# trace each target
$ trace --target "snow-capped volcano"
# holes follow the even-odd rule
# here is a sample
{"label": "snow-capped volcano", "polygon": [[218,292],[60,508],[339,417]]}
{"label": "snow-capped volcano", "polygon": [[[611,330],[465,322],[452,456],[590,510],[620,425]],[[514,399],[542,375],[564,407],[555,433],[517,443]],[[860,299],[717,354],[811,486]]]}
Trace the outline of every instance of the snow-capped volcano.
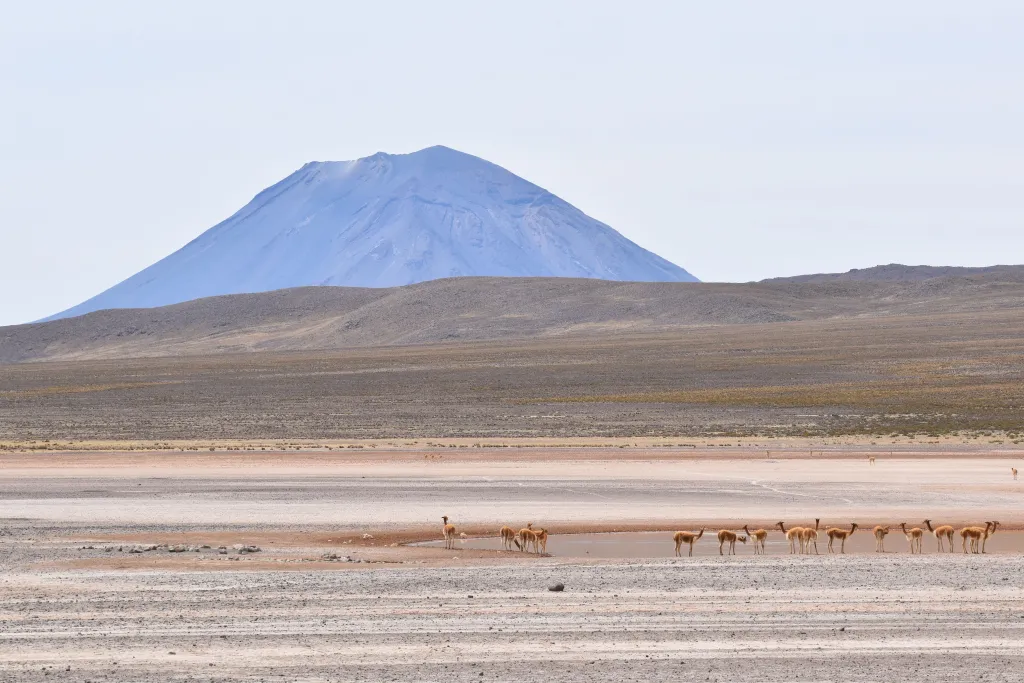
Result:
{"label": "snow-capped volcano", "polygon": [[213,295],[257,292],[307,285],[389,287],[454,276],[556,276],[638,281],[697,281],[687,271],[646,250],[547,191],[487,161],[439,145],[406,155],[378,154],[354,161],[310,163],[263,191],[233,216],[213,227],[176,252],[108,290],[52,318],[70,317],[101,309],[161,306]]}

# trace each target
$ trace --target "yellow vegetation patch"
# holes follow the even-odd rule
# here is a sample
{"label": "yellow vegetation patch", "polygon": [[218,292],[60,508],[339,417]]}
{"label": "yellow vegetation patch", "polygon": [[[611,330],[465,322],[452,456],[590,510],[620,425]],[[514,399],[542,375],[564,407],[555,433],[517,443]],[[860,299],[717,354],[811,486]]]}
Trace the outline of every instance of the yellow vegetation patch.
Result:
{"label": "yellow vegetation patch", "polygon": [[152,382],[128,382],[87,385],[72,385],[54,386],[16,390],[0,391],[0,396],[17,398],[54,395],[77,394],[132,389],[183,383],[182,381],[157,381]]}
{"label": "yellow vegetation patch", "polygon": [[900,405],[906,409],[915,406],[942,407],[954,408],[996,396],[1001,396],[1003,400],[1020,397],[1022,393],[1021,382],[989,382],[972,384],[942,385],[919,382],[881,382],[741,387],[616,394],[604,394],[525,399],[520,403],[683,403],[692,404],[762,406],[784,408],[806,408],[841,405],[858,407]]}

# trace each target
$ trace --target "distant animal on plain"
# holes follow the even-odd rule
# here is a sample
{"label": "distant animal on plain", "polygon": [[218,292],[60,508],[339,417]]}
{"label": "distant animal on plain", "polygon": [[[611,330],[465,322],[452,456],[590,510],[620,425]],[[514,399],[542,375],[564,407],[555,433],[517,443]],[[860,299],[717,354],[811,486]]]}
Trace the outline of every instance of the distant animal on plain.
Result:
{"label": "distant animal on plain", "polygon": [[987,531],[983,536],[981,540],[981,554],[986,552],[985,548],[986,544],[988,538],[995,534],[998,527],[1000,523],[997,521],[993,521],[988,524],[991,524],[991,529]]}
{"label": "distant animal on plain", "polygon": [[548,529],[543,528],[534,532],[535,536],[535,546],[538,554],[546,554],[546,545],[548,538]]}
{"label": "distant animal on plain", "polygon": [[841,542],[841,548],[840,553],[845,555],[845,540],[851,536],[856,530],[858,526],[857,523],[851,523],[851,528],[849,531],[836,527],[826,528],[826,534],[828,539],[828,553],[834,553],[833,543],[838,538]]}
{"label": "distant animal on plain", "polygon": [[683,531],[678,531],[674,534],[673,538],[675,545],[675,557],[681,557],[681,545],[686,542],[689,547],[688,556],[692,556],[694,543],[701,538],[706,528],[702,527],[698,533]]}
{"label": "distant animal on plain", "polygon": [[943,552],[943,541],[947,540],[949,544],[949,553],[954,552],[953,543],[954,527],[950,525],[944,525],[933,528],[930,519],[927,519],[922,522],[927,526],[928,530],[932,532],[937,541],[937,548],[939,552]]}
{"label": "distant animal on plain", "polygon": [[875,552],[885,552],[884,547],[884,541],[885,537],[890,531],[890,527],[878,525],[874,527],[873,532],[876,542]]}
{"label": "distant animal on plain", "polygon": [[979,554],[980,542],[989,535],[989,529],[992,523],[987,521],[985,527],[971,526],[962,528],[959,532],[962,538],[962,547],[964,555],[968,553],[968,543],[970,547],[970,553]]}
{"label": "distant animal on plain", "polygon": [[511,551],[513,548],[513,544],[517,547],[521,546],[516,538],[516,532],[510,527],[506,525],[500,529],[499,534],[502,540],[503,549]]}
{"label": "distant animal on plain", "polygon": [[815,519],[816,523],[814,528],[804,528],[801,533],[801,544],[804,552],[809,554],[812,543],[816,554],[819,554],[816,543],[818,536],[818,532],[820,525],[820,519]]}
{"label": "distant animal on plain", "polygon": [[456,534],[456,527],[448,522],[448,516],[442,516],[443,524],[442,531],[446,549],[454,549]]}
{"label": "distant animal on plain", "polygon": [[724,554],[723,549],[724,544],[728,543],[730,548],[730,555],[735,555],[735,545],[737,541],[745,544],[747,541],[747,536],[739,535],[730,530],[720,530],[717,535],[720,543],[720,555]]}
{"label": "distant animal on plain", "polygon": [[537,541],[536,534],[532,528],[533,522],[528,522],[527,527],[523,528],[519,531],[517,536],[520,543],[520,550],[523,552],[529,552],[530,546],[536,546]]}
{"label": "distant animal on plain", "polygon": [[751,532],[748,528],[745,524],[743,528],[746,533],[753,541],[754,554],[765,554],[765,545],[768,534],[768,531],[764,529],[757,529]]}
{"label": "distant animal on plain", "polygon": [[797,551],[797,544],[799,544],[799,552],[803,553],[804,549],[803,542],[803,535],[804,529],[801,527],[793,527],[788,530],[786,530],[782,521],[781,521],[776,524],[784,534],[789,542],[790,554],[795,554]]}
{"label": "distant animal on plain", "polygon": [[923,552],[922,548],[923,536],[924,533],[922,529],[915,527],[908,530],[904,521],[900,526],[909,544],[911,554]]}

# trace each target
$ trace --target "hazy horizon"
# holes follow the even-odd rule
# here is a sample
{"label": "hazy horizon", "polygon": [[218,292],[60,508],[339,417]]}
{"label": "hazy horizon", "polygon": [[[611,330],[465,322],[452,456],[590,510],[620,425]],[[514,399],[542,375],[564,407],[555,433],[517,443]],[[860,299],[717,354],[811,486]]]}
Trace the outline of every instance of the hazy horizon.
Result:
{"label": "hazy horizon", "polygon": [[546,189],[704,281],[744,281],[889,264],[977,266],[1024,263],[1024,135],[1019,126],[1024,100],[1017,83],[1024,64],[1024,7],[1008,1],[980,7],[951,2],[863,3],[854,9],[803,3],[781,7],[749,6],[743,14],[695,3],[652,3],[628,10],[614,3],[519,4],[514,10],[466,3],[342,7],[314,1],[286,11],[268,2],[182,3],[161,7],[125,2],[11,4],[0,29],[0,70],[10,96],[0,115],[0,224],[6,261],[0,273],[0,326],[39,319],[84,301],[180,248],[309,160],[351,160],[379,152],[404,153],[439,144],[482,157]]}

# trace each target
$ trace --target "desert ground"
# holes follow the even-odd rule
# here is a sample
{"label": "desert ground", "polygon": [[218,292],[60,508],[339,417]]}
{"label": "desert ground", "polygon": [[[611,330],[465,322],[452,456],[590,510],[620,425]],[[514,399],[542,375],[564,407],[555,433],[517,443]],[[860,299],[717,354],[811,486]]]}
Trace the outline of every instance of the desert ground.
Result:
{"label": "desert ground", "polygon": [[351,349],[11,364],[0,364],[0,449],[68,449],[90,441],[145,442],[146,448],[227,447],[255,448],[359,440],[462,440],[468,446],[500,443],[506,439],[631,439],[662,437],[672,445],[710,438],[828,438],[859,435],[879,443],[935,441],[945,437],[1024,444],[1024,308],[996,312],[802,321],[771,324],[691,327],[668,332],[630,331],[536,339]]}
{"label": "desert ground", "polygon": [[[0,680],[138,681],[583,680],[816,681],[828,680],[1015,681],[1024,679],[1024,481],[1014,481],[1009,470],[1024,460],[1013,444],[845,445],[815,451],[794,443],[764,447],[512,447],[444,449],[429,446],[338,450],[21,452],[0,454]],[[825,525],[955,524],[1002,522],[981,554],[940,553],[931,534],[916,555],[895,525],[878,554],[868,532],[856,531],[843,554],[828,554],[823,533],[818,554],[790,555],[781,532],[772,530],[764,557],[739,543],[736,556],[719,556],[717,540],[705,533],[692,557],[673,557],[673,530],[812,524],[815,517]],[[528,522],[551,531],[547,557],[496,549],[494,537],[503,522],[519,528]],[[461,535],[453,551],[438,547],[442,514],[450,515]]]}
{"label": "desert ground", "polygon": [[[353,302],[319,290],[217,300],[0,330],[0,680],[21,681],[524,681],[1024,681],[1024,482],[1010,475],[1024,464],[1024,315],[1017,282],[926,281],[909,286],[870,285],[870,305],[842,283],[710,287],[707,296],[649,296],[639,288],[535,282],[518,315],[513,294],[477,306],[458,283],[408,289]],[[922,554],[912,554],[898,524],[923,528],[925,519],[957,527],[1001,522],[982,553],[937,552],[936,539],[925,532]],[[824,533],[809,554],[792,554],[777,524],[808,526],[817,518],[823,527],[859,525],[842,554],[829,553]],[[531,523],[550,532],[546,555],[500,550],[497,529]],[[735,555],[719,555],[718,529],[770,529],[765,556],[738,542]],[[675,558],[672,533],[704,528],[692,557]],[[441,515],[457,525],[453,550],[441,546]],[[891,524],[882,553],[866,529]],[[546,308],[529,302],[550,299],[553,286],[565,295]]]}

